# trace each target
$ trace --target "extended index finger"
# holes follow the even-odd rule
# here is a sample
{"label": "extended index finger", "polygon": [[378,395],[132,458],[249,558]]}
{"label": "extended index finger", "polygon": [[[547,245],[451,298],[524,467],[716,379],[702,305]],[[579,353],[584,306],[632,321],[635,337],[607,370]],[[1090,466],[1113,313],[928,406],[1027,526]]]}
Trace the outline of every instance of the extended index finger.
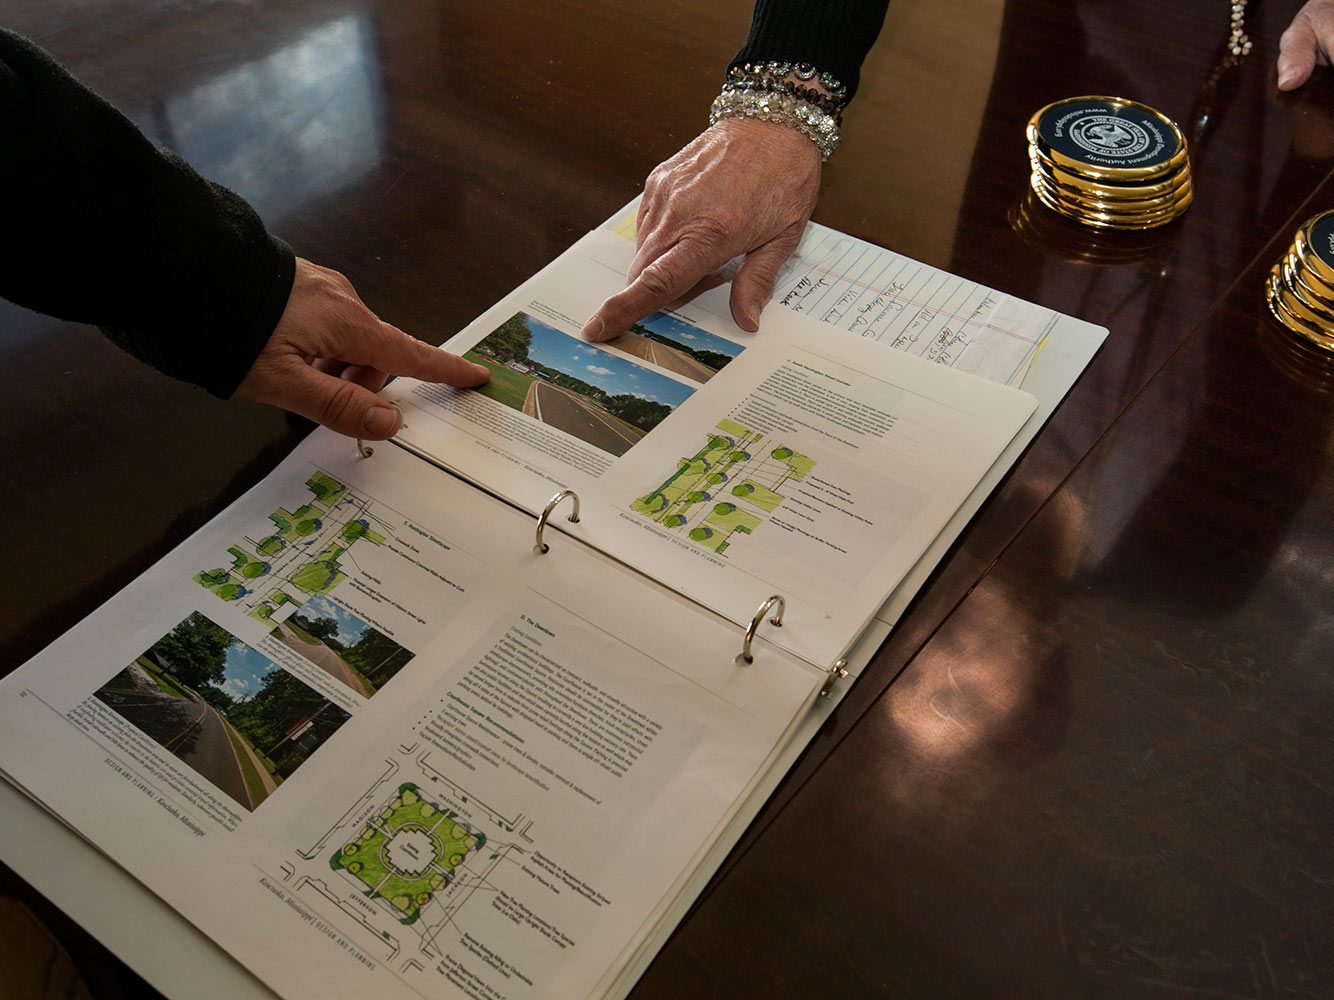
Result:
{"label": "extended index finger", "polygon": [[725,249],[709,250],[698,241],[682,240],[642,268],[625,289],[609,297],[585,324],[581,334],[590,341],[606,341],[623,333],[636,321],[683,298],[709,274],[732,258]]}
{"label": "extended index finger", "polygon": [[426,381],[441,382],[460,387],[479,385],[487,380],[489,373],[485,367],[414,338],[389,324],[381,323],[381,330],[361,346],[365,349],[358,357],[341,358],[350,363],[374,369],[386,375],[411,377]]}

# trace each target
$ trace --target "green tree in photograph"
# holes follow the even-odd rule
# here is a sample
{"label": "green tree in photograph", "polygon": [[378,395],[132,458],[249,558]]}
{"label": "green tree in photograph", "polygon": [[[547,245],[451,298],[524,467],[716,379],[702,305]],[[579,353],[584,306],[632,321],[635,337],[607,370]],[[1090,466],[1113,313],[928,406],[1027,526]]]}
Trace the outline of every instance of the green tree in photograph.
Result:
{"label": "green tree in photograph", "polygon": [[672,408],[664,404],[628,394],[622,394],[605,399],[604,405],[609,412],[630,424],[647,432],[655,427],[672,412]]}
{"label": "green tree in photograph", "polygon": [[149,650],[154,659],[182,683],[196,689],[223,682],[227,650],[235,640],[232,634],[195,611]]}
{"label": "green tree in photograph", "polygon": [[329,648],[341,653],[345,649],[344,645],[338,638],[339,627],[337,622],[332,618],[325,616],[317,618],[311,618],[301,614],[293,614],[290,621],[313,638],[323,643]]}
{"label": "green tree in photograph", "polygon": [[328,644],[329,639],[337,636],[339,629],[337,621],[329,616],[312,619],[302,619],[302,626],[308,634]]}
{"label": "green tree in photograph", "polygon": [[390,677],[414,655],[393,640],[372,627],[368,627],[359,640],[344,651],[343,657],[365,676],[378,686],[381,677]]}
{"label": "green tree in photograph", "polygon": [[258,749],[266,751],[283,739],[289,729],[303,718],[310,716],[327,702],[311,688],[284,670],[275,670],[266,677],[262,686],[249,700],[234,707],[227,717]]}
{"label": "green tree in photograph", "polygon": [[[266,677],[262,686],[248,701],[235,705],[228,714],[228,720],[260,751],[271,758],[279,775],[286,778],[320,745],[349,718],[348,713],[334,705],[285,670],[275,670]],[[289,736],[294,728],[309,722],[309,729],[296,738]]]}
{"label": "green tree in photograph", "polygon": [[225,713],[232,708],[235,703],[235,699],[220,688],[208,685],[197,689],[197,693],[209,704],[220,712]]}
{"label": "green tree in photograph", "polygon": [[485,339],[484,343],[494,357],[503,362],[527,360],[532,340],[532,334],[527,325],[527,317],[520,313],[509,319]]}
{"label": "green tree in photograph", "polygon": [[566,373],[558,372],[553,381],[558,386],[568,389],[595,401],[602,401],[606,395],[604,390],[583,380]]}
{"label": "green tree in photograph", "polygon": [[721,370],[733,359],[726,354],[706,349],[693,349],[692,353],[696,360],[716,371]]}

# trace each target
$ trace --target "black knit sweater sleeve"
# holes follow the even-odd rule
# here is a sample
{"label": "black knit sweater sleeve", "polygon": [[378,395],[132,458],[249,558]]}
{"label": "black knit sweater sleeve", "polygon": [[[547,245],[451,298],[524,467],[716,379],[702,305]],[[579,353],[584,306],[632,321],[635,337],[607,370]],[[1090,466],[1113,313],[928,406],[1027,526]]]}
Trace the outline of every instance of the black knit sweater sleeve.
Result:
{"label": "black knit sweater sleeve", "polygon": [[0,295],[22,305],[66,319],[96,324],[115,342],[159,370],[225,397],[234,391],[278,322],[290,293],[295,270],[293,251],[268,233],[253,209],[236,194],[201,177],[179,157],[153,146],[126,117],[78,82],[41,49],[19,35],[0,29],[0,210],[6,223],[0,246]]}
{"label": "black knit sweater sleeve", "polygon": [[772,61],[804,62],[832,75],[848,88],[849,100],[857,88],[861,65],[880,32],[889,0],[756,0],[749,32],[743,46],[734,58],[733,63]]}

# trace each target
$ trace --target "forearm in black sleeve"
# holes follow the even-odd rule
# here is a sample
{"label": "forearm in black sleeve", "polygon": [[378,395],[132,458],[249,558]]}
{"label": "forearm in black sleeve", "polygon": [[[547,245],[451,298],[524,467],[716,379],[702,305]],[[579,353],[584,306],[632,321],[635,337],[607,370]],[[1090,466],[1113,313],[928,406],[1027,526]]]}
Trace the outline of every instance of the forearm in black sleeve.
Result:
{"label": "forearm in black sleeve", "polygon": [[252,208],[236,194],[201,177],[179,157],[153,146],[126,117],[78,82],[34,43],[0,28],[0,209],[6,222],[0,246],[0,295],[24,306],[66,319],[96,324],[115,342],[160,370],[225,398],[236,388],[278,322],[290,294],[295,268],[292,250],[269,234]]}
{"label": "forearm in black sleeve", "polygon": [[858,87],[861,64],[880,33],[889,0],[756,0],[749,32],[744,44],[732,63],[779,61],[808,64],[833,76],[847,88],[849,100]]}

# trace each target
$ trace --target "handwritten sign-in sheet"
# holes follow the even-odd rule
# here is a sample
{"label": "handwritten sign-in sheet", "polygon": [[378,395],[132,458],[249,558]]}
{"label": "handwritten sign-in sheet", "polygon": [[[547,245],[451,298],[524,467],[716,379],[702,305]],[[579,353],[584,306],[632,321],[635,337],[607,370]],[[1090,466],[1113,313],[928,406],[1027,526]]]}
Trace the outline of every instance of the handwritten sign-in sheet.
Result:
{"label": "handwritten sign-in sheet", "polygon": [[855,334],[888,343],[897,349],[1004,384],[1018,385],[1059,314],[814,223],[779,277],[772,301]]}

